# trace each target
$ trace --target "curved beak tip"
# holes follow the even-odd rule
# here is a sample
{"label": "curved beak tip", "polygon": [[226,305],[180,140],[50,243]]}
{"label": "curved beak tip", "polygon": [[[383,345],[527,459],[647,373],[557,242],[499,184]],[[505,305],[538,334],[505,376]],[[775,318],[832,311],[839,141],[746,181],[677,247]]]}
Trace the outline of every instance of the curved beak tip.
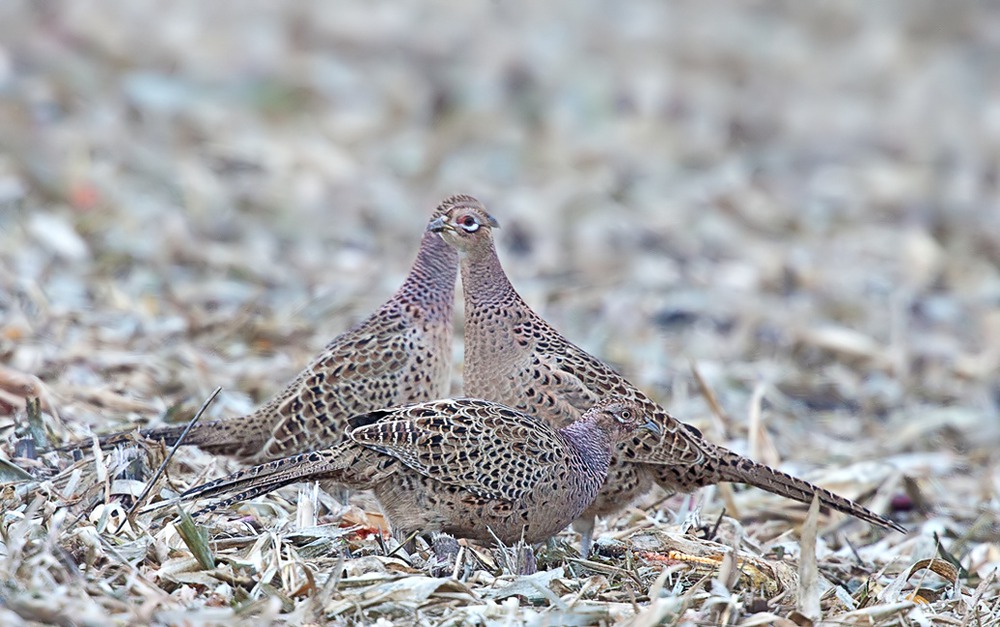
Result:
{"label": "curved beak tip", "polygon": [[438,217],[430,222],[427,227],[426,230],[430,232],[439,233],[444,230],[446,225],[445,221],[443,217]]}
{"label": "curved beak tip", "polygon": [[661,435],[662,431],[661,427],[657,423],[652,420],[647,420],[642,426],[642,428],[656,435]]}

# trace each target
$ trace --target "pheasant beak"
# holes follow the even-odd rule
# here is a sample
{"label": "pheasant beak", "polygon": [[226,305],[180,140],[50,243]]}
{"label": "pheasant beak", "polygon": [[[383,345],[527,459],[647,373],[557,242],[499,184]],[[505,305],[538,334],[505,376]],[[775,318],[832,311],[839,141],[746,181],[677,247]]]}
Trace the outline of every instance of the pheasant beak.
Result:
{"label": "pheasant beak", "polygon": [[426,230],[430,232],[439,233],[446,231],[454,232],[455,228],[445,220],[446,219],[442,216],[431,221],[428,225]]}
{"label": "pheasant beak", "polygon": [[650,432],[655,435],[659,436],[662,432],[661,427],[657,423],[652,420],[647,420],[641,427],[641,428]]}

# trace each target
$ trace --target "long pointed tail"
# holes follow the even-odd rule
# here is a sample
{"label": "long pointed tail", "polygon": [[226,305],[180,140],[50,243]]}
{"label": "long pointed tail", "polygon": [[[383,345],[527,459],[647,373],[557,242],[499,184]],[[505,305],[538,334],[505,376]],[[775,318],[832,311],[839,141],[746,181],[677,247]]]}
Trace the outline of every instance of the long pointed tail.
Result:
{"label": "long pointed tail", "polygon": [[[174,445],[186,426],[179,425],[155,429],[138,430],[139,435],[146,438],[161,441],[170,446]],[[135,428],[130,430],[120,431],[98,437],[98,442],[102,449],[106,449],[129,442],[136,432]],[[69,452],[90,447],[92,440],[88,438],[74,441],[53,449],[61,452]]]}
{"label": "long pointed tail", "polygon": [[743,483],[809,505],[814,495],[818,495],[821,506],[842,512],[875,525],[907,534],[906,529],[897,523],[882,516],[855,502],[809,482],[762,464],[718,446],[713,446],[708,452],[710,459],[702,466],[683,473],[679,481],[677,475],[671,472],[661,473],[661,483],[676,488],[678,484],[689,486],[687,490],[723,481]]}
{"label": "long pointed tail", "polygon": [[[264,424],[258,425],[253,415],[205,422],[196,424],[188,433],[183,442],[186,445],[197,446],[213,454],[233,456],[243,458],[251,456],[261,448],[269,433],[269,425]],[[170,447],[177,443],[187,424],[140,430],[139,435],[144,438],[162,442]],[[99,445],[105,449],[129,442],[135,434],[135,430],[115,432],[98,438]],[[69,451],[89,447],[91,440],[81,440],[56,448],[60,451]]]}
{"label": "long pointed tail", "polygon": [[331,480],[360,490],[369,486],[369,477],[358,477],[352,469],[364,464],[365,460],[359,460],[359,455],[368,452],[351,441],[334,447],[279,459],[233,473],[227,476],[192,488],[180,495],[179,500],[183,501],[224,496],[226,497],[196,512],[196,516],[262,495],[287,485],[307,480]]}

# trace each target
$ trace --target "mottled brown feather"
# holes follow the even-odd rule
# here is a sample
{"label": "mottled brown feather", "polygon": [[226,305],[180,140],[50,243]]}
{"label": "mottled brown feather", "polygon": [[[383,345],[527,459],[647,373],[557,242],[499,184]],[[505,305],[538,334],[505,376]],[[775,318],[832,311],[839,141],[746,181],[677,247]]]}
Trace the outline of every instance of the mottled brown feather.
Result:
{"label": "mottled brown feather", "polygon": [[596,401],[612,395],[633,401],[660,426],[660,433],[639,432],[618,446],[605,484],[592,506],[584,513],[578,525],[588,545],[594,517],[614,512],[651,487],[654,481],[669,491],[685,492],[722,481],[743,482],[808,504],[817,493],[822,504],[883,527],[904,531],[902,527],[852,501],[707,442],[695,428],[683,424],[609,366],[568,341],[525,303],[510,283],[498,259],[491,234],[497,223],[477,200],[458,203],[428,226],[460,251],[465,310],[465,332],[464,393],[501,402],[560,426],[575,419]]}
{"label": "mottled brown feather", "polygon": [[415,532],[441,531],[489,542],[493,535],[507,544],[522,538],[532,543],[547,539],[573,521],[594,500],[605,478],[614,445],[648,424],[635,403],[611,397],[595,405],[578,420],[556,431],[543,421],[500,404],[477,399],[445,399],[374,412],[351,420],[350,440],[327,449],[272,461],[194,488],[182,495],[181,499],[227,497],[203,512],[262,494],[282,486],[305,480],[333,481],[356,489],[373,489],[397,538],[405,538]]}
{"label": "mottled brown feather", "polygon": [[[251,414],[197,424],[183,441],[214,453],[231,455],[250,464],[338,444],[346,439],[346,419],[374,409],[448,396],[450,380],[453,300],[458,263],[456,252],[433,233],[425,232],[416,258],[405,281],[395,294],[362,323],[335,338],[301,373],[280,392]],[[183,431],[184,425],[143,430],[141,435],[173,444]],[[448,212],[453,204],[468,201],[466,197],[458,196],[444,200],[433,213],[432,220]],[[126,440],[128,431],[101,438],[105,447]]]}

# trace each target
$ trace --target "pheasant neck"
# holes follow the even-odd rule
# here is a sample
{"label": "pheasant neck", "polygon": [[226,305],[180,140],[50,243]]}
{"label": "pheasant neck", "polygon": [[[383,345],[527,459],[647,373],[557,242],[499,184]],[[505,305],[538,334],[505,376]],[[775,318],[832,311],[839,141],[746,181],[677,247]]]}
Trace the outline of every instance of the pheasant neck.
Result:
{"label": "pheasant neck", "polygon": [[520,298],[504,272],[492,241],[468,251],[462,256],[461,269],[464,295],[467,303],[480,306],[498,305],[522,302]]}
{"label": "pheasant neck", "polygon": [[568,444],[573,448],[577,450],[587,465],[603,477],[607,473],[611,460],[613,445],[609,436],[605,430],[599,427],[594,420],[585,418],[576,421],[561,429],[560,432]]}
{"label": "pheasant neck", "polygon": [[454,298],[455,280],[458,268],[458,253],[435,233],[424,233],[417,256],[406,279],[400,289],[400,293],[406,295],[408,301],[417,303],[425,310],[450,315]]}

